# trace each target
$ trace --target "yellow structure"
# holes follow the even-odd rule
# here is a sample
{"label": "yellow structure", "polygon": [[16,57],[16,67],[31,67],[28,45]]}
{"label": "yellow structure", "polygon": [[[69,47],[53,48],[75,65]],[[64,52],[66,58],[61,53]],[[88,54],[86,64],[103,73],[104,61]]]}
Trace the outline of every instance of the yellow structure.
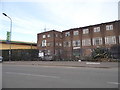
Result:
{"label": "yellow structure", "polygon": [[[36,43],[26,42],[15,41],[11,41],[11,49],[37,49],[37,44]],[[6,43],[6,40],[0,40],[0,50],[6,50],[10,49],[10,45],[7,41]]]}

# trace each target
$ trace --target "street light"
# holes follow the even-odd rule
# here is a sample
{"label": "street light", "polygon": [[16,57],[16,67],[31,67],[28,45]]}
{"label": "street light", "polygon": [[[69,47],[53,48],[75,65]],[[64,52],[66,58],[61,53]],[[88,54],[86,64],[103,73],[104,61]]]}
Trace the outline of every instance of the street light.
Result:
{"label": "street light", "polygon": [[11,41],[12,29],[12,20],[7,14],[3,13],[2,14],[10,19],[10,36],[9,43],[10,47],[9,52],[9,61],[11,61]]}

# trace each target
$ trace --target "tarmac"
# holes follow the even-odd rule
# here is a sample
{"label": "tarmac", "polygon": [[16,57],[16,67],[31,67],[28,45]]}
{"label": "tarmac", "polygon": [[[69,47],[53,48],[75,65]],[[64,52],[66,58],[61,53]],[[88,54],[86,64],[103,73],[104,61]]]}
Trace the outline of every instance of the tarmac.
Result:
{"label": "tarmac", "polygon": [[99,68],[118,68],[119,65],[118,62],[91,62],[81,61],[83,62],[75,61],[4,61],[2,64],[17,65],[29,65],[44,66],[58,66],[73,67],[84,67]]}

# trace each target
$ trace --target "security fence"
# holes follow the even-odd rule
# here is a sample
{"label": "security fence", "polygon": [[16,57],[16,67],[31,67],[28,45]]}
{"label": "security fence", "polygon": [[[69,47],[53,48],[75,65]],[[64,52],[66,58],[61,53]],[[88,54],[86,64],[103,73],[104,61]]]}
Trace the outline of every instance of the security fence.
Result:
{"label": "security fence", "polygon": [[[14,50],[15,49],[11,50],[11,60],[14,61],[33,61],[41,59],[39,58],[38,57],[39,50],[35,49],[16,49]],[[2,50],[2,53],[3,61],[8,61],[9,59],[9,50]]]}
{"label": "security fence", "polygon": [[112,58],[119,59],[120,59],[120,45],[115,45],[113,46],[112,46],[110,50],[111,50],[111,52]]}

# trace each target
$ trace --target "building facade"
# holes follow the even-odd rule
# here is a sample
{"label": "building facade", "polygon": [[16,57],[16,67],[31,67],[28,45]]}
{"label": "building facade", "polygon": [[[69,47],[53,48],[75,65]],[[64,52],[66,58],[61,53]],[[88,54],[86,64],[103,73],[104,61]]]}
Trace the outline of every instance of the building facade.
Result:
{"label": "building facade", "polygon": [[58,31],[53,30],[51,31],[40,33],[37,35],[37,41],[38,39],[37,44],[37,46],[39,50],[39,54],[42,56],[44,56],[44,59],[53,59],[57,58],[58,59],[62,58],[62,49],[63,51],[62,42],[63,39],[62,38],[62,33]]}
{"label": "building facade", "polygon": [[115,21],[109,22],[93,25],[77,28],[75,28],[67,30],[60,32],[54,30],[46,32],[40,33],[38,34],[37,45],[37,46],[40,51],[40,52],[44,52],[44,56],[47,55],[51,56],[50,57],[55,59],[56,58],[68,59],[79,58],[87,56],[91,56],[91,54],[95,48],[101,47],[105,48],[109,48],[108,49],[114,45],[119,45],[120,43],[120,20]]}

